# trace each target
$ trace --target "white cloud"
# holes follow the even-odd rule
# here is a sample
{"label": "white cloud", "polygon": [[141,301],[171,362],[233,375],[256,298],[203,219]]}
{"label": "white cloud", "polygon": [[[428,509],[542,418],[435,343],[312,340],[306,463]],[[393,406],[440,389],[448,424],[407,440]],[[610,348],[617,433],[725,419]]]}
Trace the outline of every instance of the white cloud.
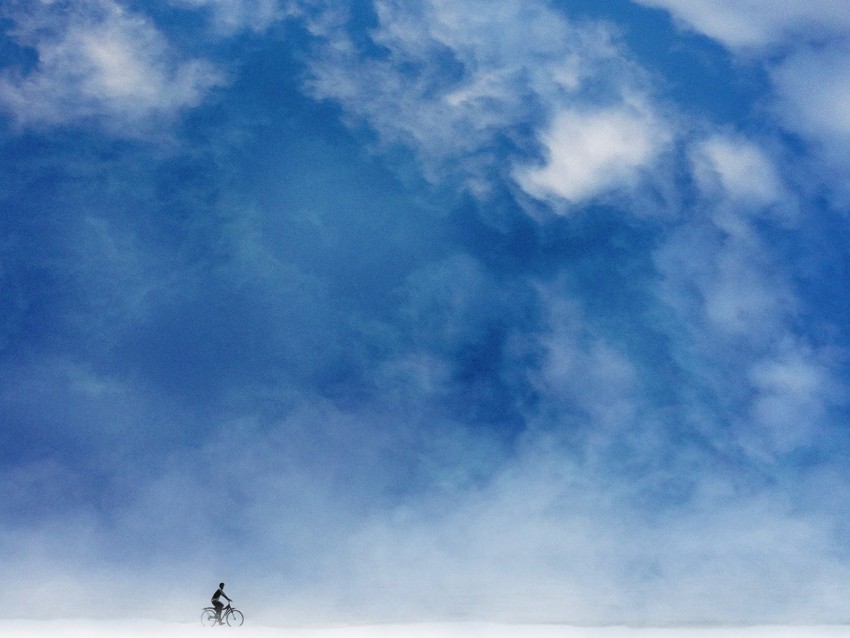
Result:
{"label": "white cloud", "polygon": [[495,179],[510,178],[515,158],[528,156],[538,137],[555,148],[553,160],[570,168],[577,162],[569,157],[561,139],[585,125],[593,128],[581,141],[579,162],[590,159],[592,166],[582,175],[572,172],[571,182],[552,185],[558,177],[541,173],[523,180],[538,192],[554,190],[557,195],[587,197],[598,189],[613,187],[618,180],[632,180],[636,168],[651,156],[659,142],[652,137],[666,138],[661,125],[638,102],[647,102],[647,85],[641,71],[626,58],[605,26],[588,22],[577,26],[542,2],[460,0],[453,2],[438,0],[410,3],[381,0],[375,4],[379,23],[370,35],[383,54],[375,57],[362,51],[339,30],[324,32],[320,54],[313,60],[310,90],[315,97],[340,101],[354,121],[365,122],[375,130],[384,144],[411,148],[433,182],[458,175],[470,191],[485,197]]}
{"label": "white cloud", "polygon": [[788,129],[799,134],[804,139],[812,143],[816,169],[808,181],[825,185],[840,205],[845,205],[850,199],[850,115],[846,104],[850,103],[850,47],[846,41],[810,47],[800,47],[773,68],[770,73],[777,93],[775,109]]}
{"label": "white cloud", "polygon": [[263,31],[275,22],[285,18],[289,13],[281,0],[170,0],[172,4],[194,9],[208,9],[211,15],[214,28],[222,35],[232,35],[242,30]]}
{"label": "white cloud", "polygon": [[728,334],[744,335],[751,334],[759,330],[759,326],[772,325],[776,319],[776,313],[781,310],[781,298],[777,293],[770,280],[757,269],[752,267],[751,259],[752,255],[737,251],[733,248],[717,256],[716,269],[710,279],[705,282],[704,293],[705,311],[711,325]]}
{"label": "white cloud", "polygon": [[782,97],[782,113],[801,130],[823,139],[838,135],[845,143],[850,136],[850,110],[846,107],[850,101],[850,47],[843,45],[801,49],[790,56],[773,73],[773,77]]}
{"label": "white cloud", "polygon": [[210,89],[223,81],[223,77],[211,64],[198,59],[184,60],[150,20],[140,14],[131,12],[111,0],[92,0],[75,5],[70,13],[48,3],[34,8],[30,14],[15,13],[16,26],[12,34],[24,46],[33,48],[39,57],[35,68],[28,73],[7,69],[0,76],[0,106],[19,127],[40,127],[96,121],[117,135],[151,134],[156,123],[169,120],[185,109],[197,106]]}
{"label": "white cloud", "polygon": [[692,207],[687,221],[672,232],[656,253],[656,263],[662,275],[662,297],[690,322],[700,325],[696,332],[708,330],[721,344],[730,339],[746,338],[763,346],[779,335],[799,305],[785,273],[777,265],[772,249],[762,238],[759,224],[764,223],[778,227],[786,227],[795,220],[796,204],[770,154],[754,142],[738,135],[716,134],[705,139],[694,142],[688,152],[692,174],[698,189],[699,199]]}
{"label": "white cloud", "polygon": [[632,0],[639,5],[667,9],[679,20],[693,29],[720,41],[728,47],[739,49],[769,46],[802,35],[808,35],[814,38],[843,33],[850,29],[850,13],[844,0],[822,0],[816,3],[805,0],[785,0],[781,3],[771,0]]}
{"label": "white cloud", "polygon": [[726,347],[740,339],[746,340],[751,348],[766,347],[786,323],[797,306],[797,300],[782,271],[773,263],[770,253],[749,221],[733,211],[715,212],[708,223],[701,221],[686,225],[670,234],[655,254],[656,265],[662,277],[659,292],[664,302],[676,310],[694,335],[704,334],[706,347]]}
{"label": "white cloud", "polygon": [[[553,303],[539,388],[560,404],[559,416],[574,411],[589,427],[528,430],[490,480],[471,483],[449,480],[399,494],[399,475],[428,463],[442,464],[448,472],[467,469],[481,442],[435,428],[413,410],[385,413],[344,411],[319,401],[305,401],[280,421],[214,419],[199,438],[149,459],[145,469],[112,462],[103,498],[117,500],[116,506],[82,515],[62,505],[65,491],[74,491],[73,472],[41,464],[2,474],[12,488],[61,481],[54,517],[30,522],[8,518],[0,520],[0,548],[12,550],[0,591],[11,608],[34,617],[85,615],[115,617],[135,616],[197,622],[195,612],[210,593],[203,584],[224,580],[251,623],[247,625],[451,618],[582,623],[834,619],[844,612],[844,598],[825,595],[846,579],[846,570],[832,560],[835,547],[827,526],[787,507],[786,494],[753,488],[737,491],[737,476],[717,472],[714,458],[678,445],[675,452],[646,444],[652,425],[628,406],[641,394],[634,369],[625,357],[588,330],[574,309]],[[813,393],[821,382],[789,356],[753,375],[770,392]],[[677,483],[696,484],[696,497],[671,508],[663,491],[671,474]],[[135,595],[153,583],[158,596],[151,599]]]}
{"label": "white cloud", "polygon": [[750,207],[769,206],[789,196],[771,158],[757,145],[744,139],[717,135],[695,145],[691,154],[695,176],[704,193],[730,199],[736,206],[744,205]]}
{"label": "white cloud", "polygon": [[662,277],[657,293],[679,323],[670,324],[677,360],[685,362],[707,392],[713,393],[719,409],[712,417],[724,423],[736,447],[758,462],[773,463],[777,458],[814,444],[822,432],[829,412],[841,404],[836,364],[796,335],[795,323],[801,302],[792,274],[782,264],[782,257],[762,234],[765,227],[791,232],[795,203],[769,155],[754,143],[738,136],[717,135],[694,144],[690,152],[692,170],[700,195],[691,219],[671,233],[655,254],[656,265]]}
{"label": "white cloud", "polygon": [[826,188],[841,206],[850,199],[850,189],[847,185],[850,167],[850,118],[846,105],[850,99],[850,49],[847,44],[850,33],[850,12],[845,0],[826,0],[819,2],[788,0],[778,4],[772,0],[750,0],[744,3],[733,0],[633,0],[638,4],[665,9],[690,28],[716,40],[750,63],[762,64],[769,73],[774,87],[773,105],[783,127],[810,143],[804,162],[797,162],[798,171],[807,175],[799,181],[808,188]]}
{"label": "white cloud", "polygon": [[577,306],[558,296],[553,289],[542,288],[540,292],[545,306],[547,331],[539,338],[539,347],[543,353],[539,370],[535,372],[533,381],[537,390],[546,401],[562,407],[566,413],[580,414],[579,420],[587,423],[597,436],[605,437],[605,433],[622,428],[626,424],[632,422],[639,409],[640,383],[634,363],[614,345],[595,333]]}
{"label": "white cloud", "polygon": [[615,623],[637,618],[644,624],[709,621],[799,621],[817,615],[823,619],[841,617],[843,605],[839,596],[816,598],[845,582],[848,570],[832,562],[834,539],[819,519],[790,511],[781,494],[737,488],[734,480],[704,474],[702,459],[688,465],[688,483],[696,485],[696,494],[678,507],[659,506],[653,514],[639,508],[663,489],[665,467],[676,460],[648,455],[631,481],[611,479],[611,464],[630,464],[635,458],[610,456],[595,460],[585,449],[575,450],[577,436],[559,442],[530,436],[516,457],[493,482],[474,492],[398,508],[395,512],[365,522],[348,537],[350,560],[342,562],[337,597],[390,617],[436,609],[465,618],[544,622]]}
{"label": "white cloud", "polygon": [[557,115],[549,129],[540,135],[547,160],[543,167],[524,167],[516,171],[516,178],[521,187],[533,196],[541,199],[560,198],[573,203],[588,199],[611,189],[631,185],[639,179],[642,170],[647,170],[662,148],[670,141],[671,135],[652,115],[643,110],[619,107],[590,110],[566,110]]}
{"label": "white cloud", "polygon": [[828,361],[824,361],[818,353],[800,344],[787,343],[777,348],[777,352],[753,365],[749,372],[749,378],[755,393],[750,405],[750,426],[752,430],[748,436],[759,449],[781,454],[812,444],[825,422],[829,410],[843,403],[841,387],[837,381]]}

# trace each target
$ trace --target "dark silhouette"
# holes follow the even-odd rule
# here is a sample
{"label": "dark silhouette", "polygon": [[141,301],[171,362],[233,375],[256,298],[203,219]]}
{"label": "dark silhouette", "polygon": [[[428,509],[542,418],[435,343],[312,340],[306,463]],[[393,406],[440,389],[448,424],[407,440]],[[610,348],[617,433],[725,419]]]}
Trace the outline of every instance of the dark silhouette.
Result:
{"label": "dark silhouette", "polygon": [[[226,624],[231,627],[243,625],[244,619],[244,614],[239,610],[232,606],[232,600],[223,592],[224,584],[221,583],[218,590],[214,593],[211,601],[213,606],[206,607],[202,610],[201,619],[201,624],[206,627],[221,625]],[[225,606],[218,600],[222,597],[228,600],[228,604]]]}
{"label": "dark silhouette", "polygon": [[216,617],[215,618],[217,624],[222,624],[221,616],[221,612],[224,606],[219,597],[224,597],[230,604],[233,601],[223,592],[225,585],[224,583],[220,583],[218,588],[213,595],[211,599],[211,602],[215,610]]}

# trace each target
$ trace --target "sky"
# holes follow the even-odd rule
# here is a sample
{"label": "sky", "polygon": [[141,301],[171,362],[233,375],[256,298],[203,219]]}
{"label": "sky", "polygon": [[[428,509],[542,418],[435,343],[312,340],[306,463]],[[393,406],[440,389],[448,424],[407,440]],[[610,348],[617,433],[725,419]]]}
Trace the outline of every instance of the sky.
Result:
{"label": "sky", "polygon": [[221,580],[248,618],[270,623],[468,620],[593,624],[748,623],[837,623],[850,619],[850,434],[848,430],[850,225],[850,14],[843,0],[605,0],[7,0],[0,8],[0,500],[1,618],[195,618]]}

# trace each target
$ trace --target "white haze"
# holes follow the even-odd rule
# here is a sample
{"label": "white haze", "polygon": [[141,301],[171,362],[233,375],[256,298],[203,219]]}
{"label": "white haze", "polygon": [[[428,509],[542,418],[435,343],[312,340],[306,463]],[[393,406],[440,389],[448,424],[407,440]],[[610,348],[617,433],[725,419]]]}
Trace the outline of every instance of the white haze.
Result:
{"label": "white haze", "polygon": [[5,621],[0,626],[0,630],[6,638],[76,637],[97,638],[139,638],[164,636],[186,638],[224,632],[237,634],[241,638],[501,638],[794,638],[841,638],[850,636],[850,626],[755,626],[639,627],[618,626],[608,627],[579,627],[563,625],[519,625],[484,623],[442,623],[326,626],[310,626],[279,628],[261,626],[223,629],[212,629],[184,624],[161,623],[150,621],[102,622],[80,621]]}

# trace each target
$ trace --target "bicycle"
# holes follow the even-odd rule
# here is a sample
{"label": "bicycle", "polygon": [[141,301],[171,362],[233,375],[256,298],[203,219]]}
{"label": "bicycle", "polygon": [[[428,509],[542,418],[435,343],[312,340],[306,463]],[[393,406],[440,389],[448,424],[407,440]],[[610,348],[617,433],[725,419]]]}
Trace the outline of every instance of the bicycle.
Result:
{"label": "bicycle", "polygon": [[216,611],[214,607],[207,607],[203,609],[201,617],[201,624],[206,627],[211,627],[216,625],[225,623],[229,626],[241,626],[244,621],[244,616],[242,612],[237,609],[232,607],[229,602],[221,611],[221,619],[216,623]]}

